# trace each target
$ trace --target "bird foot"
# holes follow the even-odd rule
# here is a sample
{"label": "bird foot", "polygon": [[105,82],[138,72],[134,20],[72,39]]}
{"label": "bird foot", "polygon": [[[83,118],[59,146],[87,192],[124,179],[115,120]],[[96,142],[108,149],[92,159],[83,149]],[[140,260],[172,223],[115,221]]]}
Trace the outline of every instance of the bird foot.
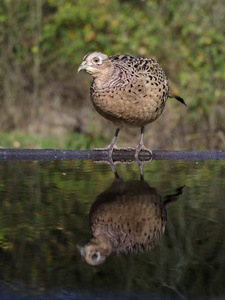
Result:
{"label": "bird foot", "polygon": [[146,147],[142,144],[139,144],[135,149],[135,160],[138,161],[139,161],[139,155],[142,150],[145,151],[149,152],[149,153],[151,157],[148,161],[151,161],[152,157],[152,151]]}
{"label": "bird foot", "polygon": [[100,148],[94,148],[94,150],[101,151],[107,151],[112,150],[112,153],[114,149],[117,150],[122,150],[126,151],[124,150],[129,151],[134,150],[137,148],[129,147],[119,147],[115,145],[113,147],[111,144],[106,147]]}
{"label": "bird foot", "polygon": [[[138,164],[140,172],[141,178],[142,180],[144,177],[144,164],[151,161],[152,159],[152,151],[146,147],[142,144],[139,144],[136,148],[128,147],[119,147],[115,145],[110,144],[106,147],[102,148],[96,148],[93,150],[100,151],[108,151],[109,153],[108,157],[108,161],[94,161],[100,163],[102,162],[107,163],[111,166],[111,167],[114,173],[116,178],[117,178],[116,165],[118,163],[123,163],[121,162],[113,161],[113,150],[133,151],[135,151],[135,162]],[[145,151],[149,153],[150,156],[151,157],[146,160],[141,160],[139,159],[139,155],[141,151]],[[133,160],[130,162],[123,162],[127,164],[134,162],[133,161]]]}
{"label": "bird foot", "polygon": [[[136,147],[135,154],[135,160],[137,163],[139,167],[140,175],[141,180],[144,180],[144,164],[151,161],[152,159],[152,151],[146,147],[142,144],[141,143]],[[148,152],[150,156],[150,158],[146,160],[141,160],[139,159],[139,155],[142,150]]]}
{"label": "bird foot", "polygon": [[[116,164],[119,163],[123,163],[120,161],[114,161],[113,158],[113,150],[116,149],[114,150],[131,151],[131,150],[135,151],[135,148],[127,147],[119,147],[115,145],[110,144],[106,147],[102,148],[96,148],[93,150],[100,151],[108,151],[108,161],[104,161],[100,160],[101,161],[96,161],[94,162],[100,163],[105,162],[103,163],[108,163],[111,167],[114,173],[116,178],[118,178],[116,170]],[[128,164],[132,162],[123,162],[124,164]]]}
{"label": "bird foot", "polygon": [[108,151],[108,161],[112,168],[112,164],[114,167],[113,158],[113,150],[116,149],[116,150],[120,149],[120,148],[116,146],[117,145],[110,143],[112,144],[110,144],[107,146],[103,148],[96,148],[93,150],[100,151]]}
{"label": "bird foot", "polygon": [[116,149],[117,147],[116,145],[110,144],[108,146],[101,148],[96,148],[93,150],[100,151],[108,151],[109,155],[109,160],[112,161],[112,157],[113,149]]}
{"label": "bird foot", "polygon": [[111,160],[112,162],[113,158],[112,159],[113,152],[114,150],[123,151],[132,151],[133,149],[133,151],[137,148],[127,147],[119,147],[114,144],[114,145],[109,144],[107,147],[101,148],[96,148],[93,150],[102,151],[108,151],[109,153],[109,160]]}
{"label": "bird foot", "polygon": [[94,150],[99,151],[108,151],[112,148],[114,148],[110,146],[112,145],[107,145],[109,146],[98,148],[94,148]]}

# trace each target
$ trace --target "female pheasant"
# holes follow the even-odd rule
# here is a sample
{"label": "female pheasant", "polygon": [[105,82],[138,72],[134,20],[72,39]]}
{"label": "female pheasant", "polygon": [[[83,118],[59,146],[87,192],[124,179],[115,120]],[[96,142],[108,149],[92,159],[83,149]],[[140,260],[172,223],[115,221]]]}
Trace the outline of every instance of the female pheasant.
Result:
{"label": "female pheasant", "polygon": [[126,253],[143,253],[151,250],[159,243],[165,230],[167,217],[166,209],[157,190],[144,181],[132,180],[125,181],[117,177],[107,190],[98,195],[90,210],[89,218],[91,230],[93,235],[89,242],[83,247],[77,246],[84,260],[89,264],[95,266],[104,262],[106,258],[112,253]]}
{"label": "female pheasant", "polygon": [[113,149],[121,149],[116,146],[116,139],[120,130],[124,126],[141,127],[141,137],[139,145],[136,147],[135,158],[136,160],[141,150],[151,151],[144,146],[144,129],[146,125],[156,120],[161,114],[165,106],[168,97],[174,98],[186,105],[183,99],[169,91],[169,86],[167,78],[164,72],[158,63],[154,60],[149,58],[135,57],[127,55],[117,55],[108,57],[107,55],[100,52],[91,52],[84,56],[82,64],[79,67],[77,71],[84,70],[94,78],[90,88],[91,94],[91,100],[97,112],[107,119],[113,122],[116,127],[114,136],[110,144],[104,148],[99,148],[99,150],[109,150],[109,158],[112,158]]}

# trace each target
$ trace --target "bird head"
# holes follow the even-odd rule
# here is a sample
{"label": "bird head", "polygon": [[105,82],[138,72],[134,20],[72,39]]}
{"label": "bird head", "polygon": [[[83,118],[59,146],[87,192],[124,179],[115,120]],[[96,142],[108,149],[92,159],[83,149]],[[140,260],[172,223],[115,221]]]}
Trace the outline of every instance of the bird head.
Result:
{"label": "bird head", "polygon": [[92,245],[87,245],[83,247],[81,247],[77,245],[77,248],[81,255],[81,256],[85,262],[89,264],[89,265],[96,266],[104,262],[106,257],[101,251],[97,249],[93,249]]}
{"label": "bird head", "polygon": [[108,56],[107,55],[100,52],[93,52],[86,54],[83,59],[83,61],[79,67],[78,70],[78,72],[82,70],[84,70],[89,74],[94,77],[96,77],[104,71],[107,66],[108,58]]}
{"label": "bird head", "polygon": [[77,245],[77,248],[80,253],[83,260],[90,265],[95,266],[100,264],[104,262],[106,258],[106,257],[110,255],[112,251],[112,245],[110,241],[107,236],[100,235],[96,237],[92,237],[88,243],[83,247],[81,247]]}

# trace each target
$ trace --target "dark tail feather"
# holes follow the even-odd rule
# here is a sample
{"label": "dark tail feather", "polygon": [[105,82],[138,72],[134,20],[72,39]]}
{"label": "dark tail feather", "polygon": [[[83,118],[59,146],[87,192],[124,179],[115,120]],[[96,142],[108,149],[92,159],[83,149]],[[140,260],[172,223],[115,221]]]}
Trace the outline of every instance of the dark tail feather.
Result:
{"label": "dark tail feather", "polygon": [[187,106],[183,99],[177,95],[170,91],[168,97],[173,98],[174,98],[186,106]]}

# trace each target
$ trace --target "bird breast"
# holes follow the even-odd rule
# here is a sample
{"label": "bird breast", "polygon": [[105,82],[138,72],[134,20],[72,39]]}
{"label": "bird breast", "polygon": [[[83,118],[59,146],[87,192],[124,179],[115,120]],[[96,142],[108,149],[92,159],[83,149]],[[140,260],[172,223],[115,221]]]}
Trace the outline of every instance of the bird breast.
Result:
{"label": "bird breast", "polygon": [[116,126],[125,125],[136,127],[142,127],[156,120],[161,114],[165,106],[168,95],[168,84],[166,79],[160,81],[156,76],[149,75],[148,77],[140,76],[136,74],[128,77],[123,71],[119,78],[115,78],[109,85],[103,88],[97,84],[94,79],[91,88],[91,100],[97,112],[107,119],[113,122]]}

